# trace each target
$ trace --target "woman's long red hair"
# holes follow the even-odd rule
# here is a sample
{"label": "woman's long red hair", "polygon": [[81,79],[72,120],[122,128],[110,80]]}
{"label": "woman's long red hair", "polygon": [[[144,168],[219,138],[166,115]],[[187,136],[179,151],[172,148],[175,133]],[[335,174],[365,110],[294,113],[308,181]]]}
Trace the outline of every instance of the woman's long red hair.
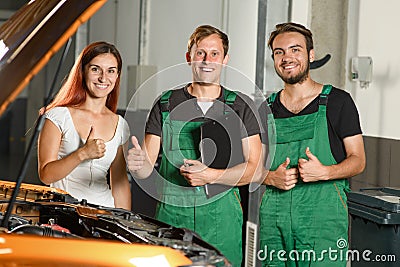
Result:
{"label": "woman's long red hair", "polygon": [[46,111],[58,106],[77,106],[85,102],[88,88],[87,89],[84,72],[85,66],[94,58],[98,55],[108,53],[113,54],[117,61],[118,65],[118,76],[114,88],[107,97],[106,106],[112,111],[116,113],[120,88],[120,81],[122,66],[122,59],[120,54],[114,45],[104,42],[95,42],[90,44],[80,53],[67,78],[52,102],[48,105],[40,109],[40,114],[42,114]]}

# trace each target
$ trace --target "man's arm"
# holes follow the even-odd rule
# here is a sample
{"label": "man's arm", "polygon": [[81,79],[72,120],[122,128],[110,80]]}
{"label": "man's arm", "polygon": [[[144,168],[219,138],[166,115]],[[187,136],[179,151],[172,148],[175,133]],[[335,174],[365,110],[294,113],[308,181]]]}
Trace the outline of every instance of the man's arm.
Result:
{"label": "man's arm", "polygon": [[152,173],[154,165],[158,157],[161,140],[159,136],[151,134],[145,134],[143,145],[144,150],[139,144],[135,136],[132,136],[133,147],[128,151],[127,162],[128,169],[130,170],[132,175],[136,178],[143,179],[148,177]]}
{"label": "man's arm", "polygon": [[310,182],[322,180],[327,180],[349,178],[358,174],[364,170],[366,162],[363,139],[362,135],[358,133],[358,135],[347,137],[343,139],[344,147],[345,145],[346,156],[345,160],[337,164],[329,166],[324,166],[313,153],[309,149],[305,150],[309,160],[303,159],[299,159],[299,173],[304,182]]}

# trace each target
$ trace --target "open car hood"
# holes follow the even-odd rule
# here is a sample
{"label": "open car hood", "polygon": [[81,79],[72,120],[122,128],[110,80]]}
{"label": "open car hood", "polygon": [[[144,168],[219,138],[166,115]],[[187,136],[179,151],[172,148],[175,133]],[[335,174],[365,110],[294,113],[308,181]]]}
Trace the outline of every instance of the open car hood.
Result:
{"label": "open car hood", "polygon": [[101,7],[105,4],[107,0],[32,0],[20,9],[0,27],[0,79],[1,83],[0,96],[0,116],[3,114],[9,104],[19,95],[29,82],[43,67],[49,60],[60,48],[77,30],[80,25],[85,22]]}
{"label": "open car hood", "polygon": [[[231,265],[217,249],[201,239],[196,233],[186,229],[174,227],[146,216],[122,209],[103,207],[75,199],[66,192],[45,186],[20,183],[25,175],[20,175],[15,182],[0,181],[0,262],[0,266],[174,266],[213,266],[222,267]],[[90,18],[99,8],[105,4],[106,0],[32,0],[18,11],[0,27],[0,78],[2,86],[0,90],[0,117],[8,106],[22,91],[31,80],[70,37],[75,33],[79,26]]]}

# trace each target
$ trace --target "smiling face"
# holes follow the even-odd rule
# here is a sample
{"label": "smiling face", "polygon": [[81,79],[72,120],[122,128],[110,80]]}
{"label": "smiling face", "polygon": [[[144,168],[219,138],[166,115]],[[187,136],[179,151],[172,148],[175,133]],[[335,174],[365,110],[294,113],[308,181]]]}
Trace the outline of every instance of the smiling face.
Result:
{"label": "smiling face", "polygon": [[109,53],[105,53],[97,56],[92,59],[85,67],[85,77],[86,85],[88,89],[89,95],[94,98],[101,98],[105,97],[114,89],[116,81],[118,77],[118,64],[117,60],[113,54]]}
{"label": "smiling face", "polygon": [[212,34],[204,38],[197,43],[192,46],[190,53],[187,53],[186,56],[187,62],[192,66],[193,82],[209,84],[218,84],[219,86],[221,72],[223,65],[227,64],[229,58],[228,55],[224,56],[224,50],[222,41],[220,37],[216,34]]}
{"label": "smiling face", "polygon": [[306,47],[306,42],[305,37],[301,34],[297,32],[287,32],[277,35],[272,45],[274,62],[274,66],[277,73],[285,83],[290,84],[302,83],[309,77],[310,61],[314,61],[314,51],[312,48],[308,54]]}

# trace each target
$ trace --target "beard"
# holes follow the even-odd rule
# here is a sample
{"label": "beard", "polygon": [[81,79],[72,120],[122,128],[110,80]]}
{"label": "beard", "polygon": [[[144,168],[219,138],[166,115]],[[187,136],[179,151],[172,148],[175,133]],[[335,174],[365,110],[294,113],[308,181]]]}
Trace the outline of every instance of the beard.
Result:
{"label": "beard", "polygon": [[307,64],[307,68],[303,71],[294,76],[288,76],[284,77],[281,73],[278,72],[276,68],[275,67],[276,72],[278,75],[285,83],[293,85],[293,84],[300,83],[300,84],[306,80],[309,74],[310,67],[310,63],[308,60]]}

